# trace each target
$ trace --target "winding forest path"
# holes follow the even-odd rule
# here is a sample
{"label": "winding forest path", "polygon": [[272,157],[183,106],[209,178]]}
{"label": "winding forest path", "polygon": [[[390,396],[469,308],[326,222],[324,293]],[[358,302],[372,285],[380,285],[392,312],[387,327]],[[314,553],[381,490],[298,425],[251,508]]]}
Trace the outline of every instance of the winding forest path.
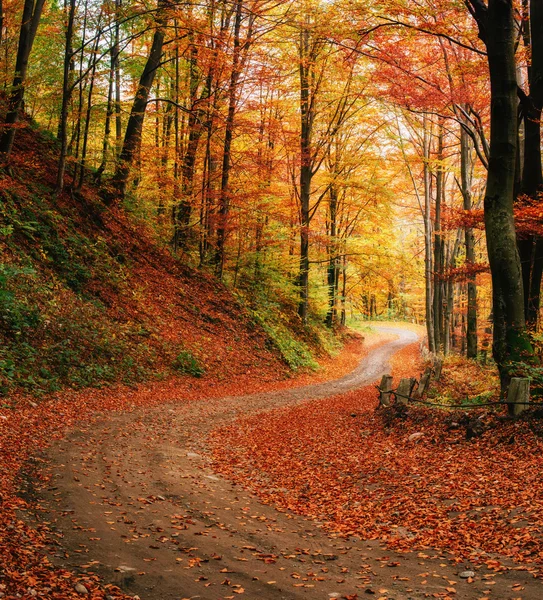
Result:
{"label": "winding forest path", "polygon": [[395,554],[376,543],[353,538],[346,540],[322,530],[317,523],[263,504],[246,491],[213,473],[205,440],[211,431],[246,415],[343,393],[374,382],[387,370],[388,361],[397,350],[417,341],[417,335],[411,331],[382,327],[383,332],[396,334],[398,338],[374,349],[351,374],[335,381],[269,393],[172,404],[108,416],[107,420],[73,432],[47,452],[53,475],[48,489],[41,492],[47,518],[59,533],[59,546],[53,557],[54,562],[71,569],[97,573],[103,579],[144,600],[179,600],[189,598],[209,600],[243,597],[257,600],[351,598],[374,594],[376,598],[403,600],[410,598],[511,598],[513,582],[523,584],[522,598],[540,598],[541,584],[525,573],[508,573],[478,577],[469,583],[457,576],[464,569],[450,558],[427,550],[425,554]]}

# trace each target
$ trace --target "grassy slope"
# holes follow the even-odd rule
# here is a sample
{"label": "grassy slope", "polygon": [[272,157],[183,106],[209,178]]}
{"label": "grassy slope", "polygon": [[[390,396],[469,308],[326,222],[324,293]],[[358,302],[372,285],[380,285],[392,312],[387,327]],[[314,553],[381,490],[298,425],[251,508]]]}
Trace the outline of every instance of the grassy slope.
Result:
{"label": "grassy slope", "polygon": [[108,209],[102,204],[96,190],[86,186],[81,193],[55,195],[56,143],[30,125],[18,132],[10,174],[0,172],[0,396],[21,388],[37,393],[51,391],[67,385],[77,387],[112,381],[130,382],[179,372],[195,376],[211,372],[218,381],[251,371],[261,378],[278,378],[287,374],[288,369],[261,326],[254,322],[224,287],[207,275],[191,270],[160,247],[143,225],[135,224],[120,208]]}

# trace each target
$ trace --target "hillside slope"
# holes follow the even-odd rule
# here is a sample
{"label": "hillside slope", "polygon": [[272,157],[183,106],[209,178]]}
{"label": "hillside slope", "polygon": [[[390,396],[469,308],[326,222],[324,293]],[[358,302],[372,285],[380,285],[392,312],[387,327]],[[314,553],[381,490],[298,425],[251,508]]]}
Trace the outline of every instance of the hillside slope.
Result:
{"label": "hillside slope", "polygon": [[254,376],[266,379],[284,377],[289,370],[262,327],[255,322],[226,288],[209,276],[185,266],[157,243],[149,230],[133,221],[121,208],[105,208],[96,190],[86,185],[80,193],[54,194],[56,143],[27,122],[17,135],[11,170],[0,173],[0,396],[18,389],[39,393],[53,391],[65,386],[82,387],[103,382],[122,381],[126,383],[175,374],[194,376],[212,376],[219,380],[254,371]]}

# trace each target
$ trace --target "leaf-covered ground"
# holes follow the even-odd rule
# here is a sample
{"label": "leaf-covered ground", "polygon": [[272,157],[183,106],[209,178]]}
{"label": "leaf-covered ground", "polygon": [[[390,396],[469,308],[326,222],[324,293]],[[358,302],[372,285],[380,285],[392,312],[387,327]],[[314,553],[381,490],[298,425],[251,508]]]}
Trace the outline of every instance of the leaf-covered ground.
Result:
{"label": "leaf-covered ground", "polygon": [[[23,514],[34,506],[33,497],[20,497],[21,475],[29,461],[34,461],[32,476],[40,473],[38,456],[51,442],[64,436],[70,429],[103,417],[110,411],[129,411],[142,407],[155,407],[171,402],[185,402],[297,386],[338,377],[350,371],[361,358],[361,338],[353,337],[336,359],[324,360],[320,372],[274,382],[274,364],[263,366],[225,382],[220,372],[218,378],[208,375],[202,379],[175,378],[165,382],[141,385],[137,388],[121,386],[99,390],[91,389],[80,391],[67,390],[45,399],[13,397],[0,408],[0,596],[3,600],[35,597],[59,600],[84,597],[74,588],[79,583],[84,585],[92,599],[113,598],[129,598],[114,586],[104,587],[94,575],[82,576],[56,569],[46,557],[44,549],[54,536],[45,523],[39,528],[33,528],[26,524]],[[375,343],[384,339],[368,336],[364,352]],[[37,488],[45,482],[33,481]]]}
{"label": "leaf-covered ground", "polygon": [[[462,413],[453,416],[422,408],[410,408],[406,418],[388,420],[376,409],[376,388],[368,387],[359,391],[245,419],[216,432],[212,438],[216,468],[225,475],[256,492],[262,500],[324,522],[328,528],[349,535],[385,540],[390,547],[402,550],[435,548],[450,552],[459,559],[483,562],[498,570],[510,559],[518,564],[517,568],[543,573],[543,483],[540,476],[543,468],[543,448],[537,419],[512,422],[487,413],[479,413],[485,430],[481,436],[467,441],[465,428],[461,427]],[[396,376],[413,375],[416,371],[416,349],[412,346],[396,355]],[[413,433],[422,433],[416,440],[408,439]]]}

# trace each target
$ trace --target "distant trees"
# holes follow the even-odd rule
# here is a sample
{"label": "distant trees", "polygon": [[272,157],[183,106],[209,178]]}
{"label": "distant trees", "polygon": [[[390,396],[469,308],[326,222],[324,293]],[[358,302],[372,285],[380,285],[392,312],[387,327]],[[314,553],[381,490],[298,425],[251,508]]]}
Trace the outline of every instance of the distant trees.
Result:
{"label": "distant trees", "polygon": [[[515,227],[513,211],[535,214],[542,187],[540,118],[543,104],[543,11],[538,0],[524,0],[520,19],[509,0],[467,0],[471,13],[451,2],[392,2],[386,6],[340,1],[210,0],[183,2],[160,0],[147,5],[116,0],[52,3],[26,0],[23,5],[16,53],[14,16],[7,18],[0,44],[13,52],[0,53],[1,73],[8,91],[6,116],[0,144],[3,163],[9,159],[24,93],[32,115],[58,137],[61,148],[57,179],[59,194],[68,186],[76,190],[92,180],[102,184],[106,201],[124,203],[151,224],[173,252],[249,295],[249,288],[290,304],[304,325],[316,315],[331,327],[346,322],[349,307],[373,317],[387,314],[427,320],[429,347],[434,352],[462,351],[474,359],[479,350],[482,325],[489,316],[488,291],[479,206],[488,170],[484,207],[493,290],[494,354],[502,368],[529,350],[525,329],[537,327],[543,266],[542,227]],[[35,63],[28,60],[35,39]]]}

